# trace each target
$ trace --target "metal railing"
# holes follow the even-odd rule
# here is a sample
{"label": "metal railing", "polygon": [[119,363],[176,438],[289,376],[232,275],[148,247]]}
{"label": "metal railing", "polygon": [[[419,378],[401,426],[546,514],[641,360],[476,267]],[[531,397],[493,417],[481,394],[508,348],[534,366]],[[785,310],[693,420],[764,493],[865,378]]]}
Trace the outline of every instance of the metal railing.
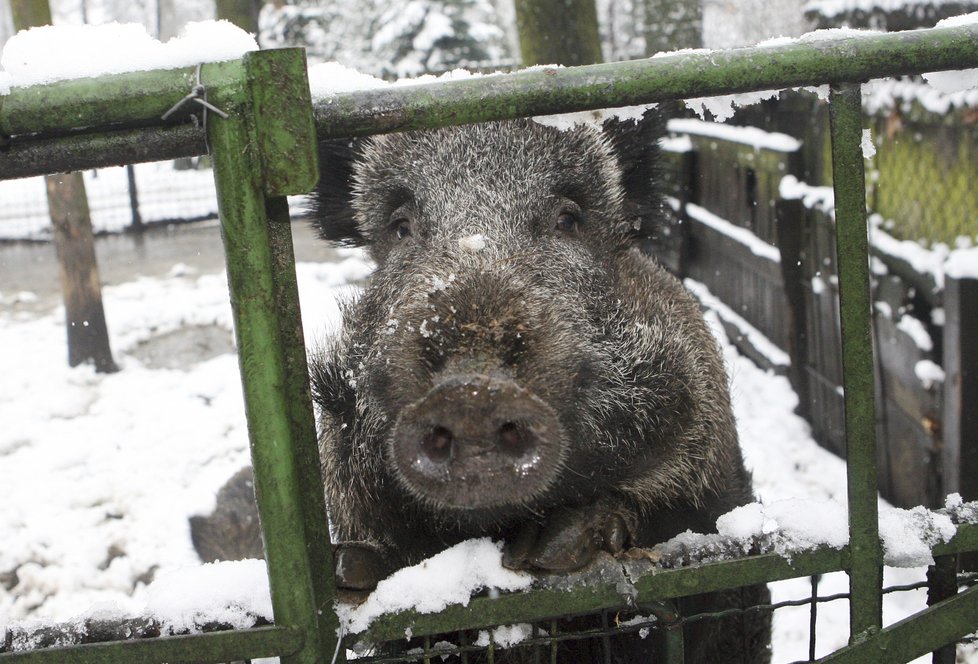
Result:
{"label": "metal railing", "polygon": [[[407,628],[417,637],[661,602],[673,598],[777,580],[845,570],[851,578],[851,643],[822,661],[906,661],[978,630],[978,589],[973,587],[942,600],[904,621],[882,629],[882,553],[878,532],[870,321],[859,81],[870,78],[978,66],[978,25],[718,52],[680,54],[640,61],[532,71],[461,81],[338,94],[327,104],[312,105],[302,51],[290,49],[250,53],[239,61],[203,65],[198,69],[210,103],[228,114],[227,120],[209,116],[207,135],[189,116],[197,109],[182,108],[165,122],[159,119],[196,85],[197,68],[116,75],[12,90],[0,99],[0,179],[209,153],[213,156],[260,511],[262,520],[275,624],[249,630],[74,646],[0,655],[0,663],[186,661],[211,662],[279,655],[286,664],[329,662],[338,651],[332,568],[285,196],[310,191],[318,179],[316,139],[394,131],[655,102],[671,99],[830,83],[835,178],[849,480],[850,544],[841,550],[824,548],[783,557],[773,553],[665,569],[635,569],[628,598],[614,582],[567,590],[545,589],[474,600],[430,616],[409,612],[379,618],[361,637],[375,641],[402,639]],[[932,551],[939,558],[978,549],[978,526],[961,523],[954,539]]]}

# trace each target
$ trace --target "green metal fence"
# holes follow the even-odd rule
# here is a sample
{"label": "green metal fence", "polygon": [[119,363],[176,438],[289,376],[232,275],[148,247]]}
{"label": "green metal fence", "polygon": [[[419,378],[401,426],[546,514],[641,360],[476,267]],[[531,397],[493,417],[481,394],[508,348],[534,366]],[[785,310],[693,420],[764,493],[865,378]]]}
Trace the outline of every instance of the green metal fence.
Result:
{"label": "green metal fence", "polygon": [[[932,577],[950,589],[917,615],[883,629],[881,616],[882,554],[878,531],[868,270],[859,82],[871,78],[978,66],[978,25],[709,53],[688,53],[640,61],[518,73],[503,76],[337,95],[330,104],[311,104],[303,54],[296,49],[249,53],[242,60],[179,70],[135,73],[15,89],[0,98],[0,177],[7,178],[199,154],[209,149],[213,157],[259,503],[276,624],[249,630],[99,643],[0,655],[0,663],[222,661],[279,655],[286,664],[328,662],[344,653],[338,644],[331,559],[298,304],[286,195],[310,191],[317,179],[316,138],[377,133],[803,85],[830,84],[848,452],[850,544],[841,550],[826,548],[784,557],[768,554],[663,569],[652,565],[634,571],[627,594],[613,580],[567,590],[547,589],[474,600],[432,616],[405,612],[377,620],[361,638],[378,641],[402,639],[408,627],[416,637],[635,606],[654,607],[667,619],[669,598],[842,570],[851,576],[851,644],[821,661],[900,662],[927,653],[978,629],[978,587],[955,593],[953,556],[978,549],[978,525],[961,524],[951,542],[933,547],[938,559]],[[206,132],[190,117],[197,104],[184,104],[164,121],[159,120],[199,83],[205,87],[208,102],[228,115],[226,120],[209,113]],[[681,645],[670,652],[681,658]]]}

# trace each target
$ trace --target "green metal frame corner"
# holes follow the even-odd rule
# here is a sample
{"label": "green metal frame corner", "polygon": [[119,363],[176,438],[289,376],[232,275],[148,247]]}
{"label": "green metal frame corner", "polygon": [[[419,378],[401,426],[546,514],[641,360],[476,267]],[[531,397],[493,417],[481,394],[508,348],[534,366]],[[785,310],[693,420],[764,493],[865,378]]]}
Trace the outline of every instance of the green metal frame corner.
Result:
{"label": "green metal frame corner", "polygon": [[318,181],[317,144],[304,56],[301,48],[251,52],[243,59],[246,86],[230,88],[210,101],[230,114],[228,118],[208,121],[208,138],[212,151],[229,283],[268,572],[276,625],[297,627],[305,637],[300,651],[282,658],[285,664],[328,662],[337,647],[339,623],[332,605],[335,592],[332,559],[298,298],[288,207],[284,195],[308,192]]}

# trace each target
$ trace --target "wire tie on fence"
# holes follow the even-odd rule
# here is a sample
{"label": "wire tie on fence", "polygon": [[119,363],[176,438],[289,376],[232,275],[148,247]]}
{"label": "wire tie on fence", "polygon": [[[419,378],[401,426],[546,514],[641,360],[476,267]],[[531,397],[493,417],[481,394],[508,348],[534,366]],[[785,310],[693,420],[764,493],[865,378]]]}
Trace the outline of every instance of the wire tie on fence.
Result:
{"label": "wire tie on fence", "polygon": [[345,627],[341,623],[337,637],[337,643],[332,657],[331,664],[336,664],[345,633]]}
{"label": "wire tie on fence", "polygon": [[202,118],[202,122],[205,138],[205,145],[209,155],[210,149],[207,140],[207,114],[208,110],[213,112],[224,119],[229,119],[228,114],[207,101],[207,92],[206,88],[201,81],[201,70],[202,64],[198,63],[196,69],[196,81],[190,93],[186,95],[166,112],[160,117],[164,120],[188,103],[195,102],[203,107]]}

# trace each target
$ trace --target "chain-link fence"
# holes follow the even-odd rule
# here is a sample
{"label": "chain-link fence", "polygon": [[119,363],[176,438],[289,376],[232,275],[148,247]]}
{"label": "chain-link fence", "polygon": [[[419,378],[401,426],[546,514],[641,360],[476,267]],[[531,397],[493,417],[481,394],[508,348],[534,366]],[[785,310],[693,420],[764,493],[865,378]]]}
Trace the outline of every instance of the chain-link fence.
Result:
{"label": "chain-link fence", "polygon": [[[196,159],[138,164],[132,167],[115,167],[84,172],[84,177],[94,231],[98,233],[117,232],[142,225],[213,218],[218,216],[213,175],[210,168],[200,167]],[[0,197],[4,202],[0,215],[0,240],[18,240],[43,241],[51,239],[51,228],[44,177],[0,181]]]}

